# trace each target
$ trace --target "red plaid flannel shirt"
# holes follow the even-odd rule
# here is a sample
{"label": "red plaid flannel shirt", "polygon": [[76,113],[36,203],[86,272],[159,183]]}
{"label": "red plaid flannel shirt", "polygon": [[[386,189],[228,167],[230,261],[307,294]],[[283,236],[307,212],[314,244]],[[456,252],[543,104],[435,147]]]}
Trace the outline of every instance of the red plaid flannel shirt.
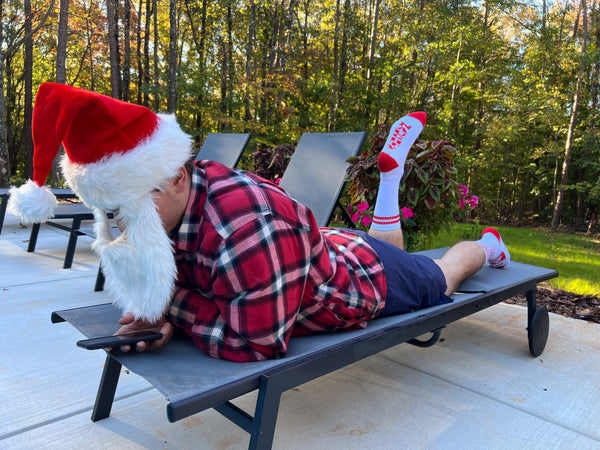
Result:
{"label": "red plaid flannel shirt", "polygon": [[178,273],[178,280],[168,313],[169,320],[188,334],[199,348],[211,356],[236,361],[250,361],[277,357],[285,353],[290,336],[366,326],[366,322],[380,312],[384,304],[386,284],[381,262],[371,247],[353,233],[335,229],[319,229],[310,210],[292,199],[279,187],[248,172],[233,170],[212,161],[198,161],[192,177],[191,195],[182,223],[173,235]]}

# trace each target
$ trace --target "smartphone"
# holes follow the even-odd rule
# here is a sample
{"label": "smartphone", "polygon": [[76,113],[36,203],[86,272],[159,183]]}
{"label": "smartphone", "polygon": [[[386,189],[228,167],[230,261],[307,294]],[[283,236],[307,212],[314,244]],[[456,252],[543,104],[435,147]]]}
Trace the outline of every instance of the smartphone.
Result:
{"label": "smartphone", "polygon": [[109,348],[118,348],[123,345],[130,345],[142,341],[153,341],[161,339],[163,337],[162,333],[148,330],[116,335],[107,336],[77,341],[77,346],[90,350]]}

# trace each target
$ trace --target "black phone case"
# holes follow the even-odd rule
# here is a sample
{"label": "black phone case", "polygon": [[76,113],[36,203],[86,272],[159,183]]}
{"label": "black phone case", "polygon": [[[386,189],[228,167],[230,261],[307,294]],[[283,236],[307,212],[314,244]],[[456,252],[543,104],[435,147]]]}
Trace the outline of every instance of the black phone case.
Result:
{"label": "black phone case", "polygon": [[123,345],[134,344],[141,341],[152,341],[161,339],[163,335],[161,333],[152,331],[147,331],[143,332],[138,332],[119,335],[106,336],[77,341],[77,346],[90,350],[93,350],[107,348],[118,348]]}

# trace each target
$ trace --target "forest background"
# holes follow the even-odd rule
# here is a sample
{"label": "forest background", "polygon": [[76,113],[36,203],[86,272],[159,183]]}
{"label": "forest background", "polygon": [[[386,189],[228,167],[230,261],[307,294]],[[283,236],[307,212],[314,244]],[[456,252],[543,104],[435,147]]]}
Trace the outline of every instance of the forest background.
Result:
{"label": "forest background", "polygon": [[366,131],[371,135],[410,111],[427,111],[428,121],[422,139],[451,141],[457,149],[458,179],[478,195],[477,219],[484,222],[546,225],[596,233],[600,201],[600,134],[597,127],[600,74],[600,14],[598,0],[503,0],[483,1],[393,0],[194,0],[56,0],[0,0],[0,185],[19,184],[32,173],[31,115],[34,95],[41,82],[54,81],[84,88],[175,114],[184,129],[201,144],[208,132],[250,132],[254,148],[296,143],[304,131]]}

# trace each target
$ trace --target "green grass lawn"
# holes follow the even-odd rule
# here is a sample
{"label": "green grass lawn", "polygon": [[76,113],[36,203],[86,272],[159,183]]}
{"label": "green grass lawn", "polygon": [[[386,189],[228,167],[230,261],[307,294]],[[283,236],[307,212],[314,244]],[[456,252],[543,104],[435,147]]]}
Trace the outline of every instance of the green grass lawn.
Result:
{"label": "green grass lawn", "polygon": [[[580,294],[588,294],[600,296],[600,239],[578,234],[556,233],[539,229],[531,228],[496,227],[500,232],[505,243],[511,254],[511,260],[553,269],[559,271],[559,277],[549,282],[553,287]],[[443,232],[433,238],[433,248],[449,246],[460,240],[464,240],[466,235],[472,229],[472,225],[462,224],[457,224],[452,229],[450,234]],[[480,225],[481,230],[485,227]]]}

